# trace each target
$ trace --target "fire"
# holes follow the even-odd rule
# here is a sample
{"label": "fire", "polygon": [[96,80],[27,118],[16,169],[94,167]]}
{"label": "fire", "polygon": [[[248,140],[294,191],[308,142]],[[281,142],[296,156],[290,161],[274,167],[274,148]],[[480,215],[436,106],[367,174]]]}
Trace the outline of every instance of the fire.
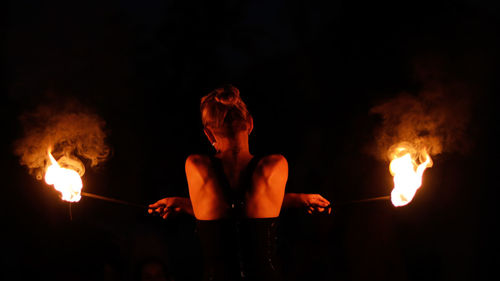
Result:
{"label": "fire", "polygon": [[395,148],[392,158],[394,159],[390,163],[389,169],[394,178],[394,188],[391,194],[391,200],[394,206],[398,207],[408,204],[413,198],[416,192],[420,187],[422,183],[422,177],[426,168],[431,167],[433,163],[431,158],[425,150],[420,153],[421,158],[426,160],[418,164],[410,148],[403,146]]}
{"label": "fire", "polygon": [[61,167],[52,155],[49,149],[48,154],[51,164],[47,169],[45,175],[45,179],[46,183],[50,185],[54,185],[54,188],[61,193],[61,199],[67,201],[74,202],[78,202],[81,198],[81,192],[83,185],[82,180],[79,173],[73,169],[69,169]]}

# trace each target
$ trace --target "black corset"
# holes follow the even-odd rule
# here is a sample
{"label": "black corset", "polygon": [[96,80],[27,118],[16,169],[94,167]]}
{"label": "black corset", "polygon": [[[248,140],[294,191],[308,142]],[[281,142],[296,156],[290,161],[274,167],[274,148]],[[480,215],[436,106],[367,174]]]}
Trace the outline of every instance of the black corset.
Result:
{"label": "black corset", "polygon": [[255,281],[259,280],[264,281],[270,280],[277,281],[281,280],[280,267],[277,256],[277,236],[278,218],[235,219],[227,218],[229,219],[211,220],[197,220],[197,230],[203,252],[204,270],[204,280],[223,281],[229,281],[242,280]]}
{"label": "black corset", "polygon": [[269,280],[280,281],[281,277],[276,248],[277,242],[277,236],[278,218],[245,218],[245,192],[252,186],[252,176],[259,158],[254,157],[242,173],[239,184],[236,188],[231,188],[224,173],[221,161],[213,156],[212,162],[227,203],[230,207],[227,218],[216,220],[197,220],[197,230],[203,252],[204,270],[204,280],[223,281],[236,281],[240,280],[251,281],[265,281]]}

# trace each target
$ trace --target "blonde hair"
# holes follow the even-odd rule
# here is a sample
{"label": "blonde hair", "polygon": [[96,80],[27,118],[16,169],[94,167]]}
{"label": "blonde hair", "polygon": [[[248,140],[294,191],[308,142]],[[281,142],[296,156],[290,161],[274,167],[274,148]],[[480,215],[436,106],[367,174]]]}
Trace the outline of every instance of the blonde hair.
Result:
{"label": "blonde hair", "polygon": [[240,131],[247,129],[248,123],[251,117],[246,105],[241,98],[239,90],[235,87],[231,85],[227,85],[221,88],[218,88],[201,98],[200,107],[202,122],[205,127],[212,129],[216,132],[227,136],[231,136]]}

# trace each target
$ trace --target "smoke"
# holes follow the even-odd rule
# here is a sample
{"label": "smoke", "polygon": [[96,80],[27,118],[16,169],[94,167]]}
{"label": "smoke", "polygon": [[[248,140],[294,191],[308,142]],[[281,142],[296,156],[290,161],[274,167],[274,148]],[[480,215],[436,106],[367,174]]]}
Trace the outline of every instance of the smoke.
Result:
{"label": "smoke", "polygon": [[394,98],[381,103],[373,107],[369,112],[381,116],[381,123],[375,130],[377,156],[385,160],[397,144],[401,144],[406,147],[411,146],[419,155],[424,149],[432,156],[447,152],[466,152],[470,146],[467,135],[467,129],[469,117],[469,110],[471,101],[468,87],[464,83],[454,82],[440,71],[434,67],[427,68],[421,64],[416,66],[416,76],[422,86],[416,94],[407,92],[402,93]]}
{"label": "smoke", "polygon": [[81,105],[73,101],[68,103],[46,106],[40,106],[32,112],[27,112],[20,116],[23,132],[23,136],[14,143],[14,153],[20,157],[20,163],[28,168],[31,174],[35,175],[37,179],[42,179],[45,170],[50,163],[48,155],[49,149],[61,166],[74,169],[82,176],[85,171],[85,163],[93,167],[106,160],[110,153],[110,149],[105,142],[106,135],[104,129],[105,123],[100,117],[86,109]]}

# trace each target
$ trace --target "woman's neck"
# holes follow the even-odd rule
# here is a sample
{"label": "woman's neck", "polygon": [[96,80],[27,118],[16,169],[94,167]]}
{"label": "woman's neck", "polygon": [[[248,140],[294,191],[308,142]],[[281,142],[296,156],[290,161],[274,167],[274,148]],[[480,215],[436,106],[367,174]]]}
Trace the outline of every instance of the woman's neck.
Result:
{"label": "woman's neck", "polygon": [[244,158],[248,158],[252,156],[249,151],[249,150],[248,146],[244,147],[237,146],[233,146],[225,149],[222,149],[216,153],[217,156],[222,159],[231,159],[231,160]]}
{"label": "woman's neck", "polygon": [[240,159],[247,159],[252,157],[249,150],[248,140],[246,141],[241,141],[235,142],[233,141],[225,142],[217,153],[216,155],[220,158],[226,160],[234,161]]}

